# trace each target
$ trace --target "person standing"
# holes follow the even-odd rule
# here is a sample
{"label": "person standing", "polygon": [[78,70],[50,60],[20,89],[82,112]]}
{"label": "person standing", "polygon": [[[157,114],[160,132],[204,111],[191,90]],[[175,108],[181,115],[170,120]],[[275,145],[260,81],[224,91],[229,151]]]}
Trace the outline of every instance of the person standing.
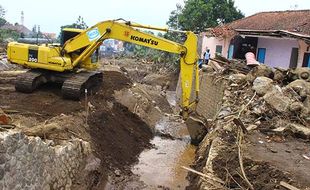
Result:
{"label": "person standing", "polygon": [[208,64],[210,57],[210,49],[207,49],[207,50],[204,55],[204,60],[205,64]]}

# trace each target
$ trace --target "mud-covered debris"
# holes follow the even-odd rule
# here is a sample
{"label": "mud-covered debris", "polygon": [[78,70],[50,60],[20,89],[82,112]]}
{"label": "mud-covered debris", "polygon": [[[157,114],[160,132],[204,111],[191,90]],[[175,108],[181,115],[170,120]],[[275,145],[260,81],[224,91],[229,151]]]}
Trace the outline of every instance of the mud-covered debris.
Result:
{"label": "mud-covered debris", "polygon": [[255,80],[258,77],[267,77],[273,79],[274,75],[274,74],[271,68],[265,65],[260,65],[258,66],[253,68],[247,76],[247,80],[251,82]]}
{"label": "mud-covered debris", "polygon": [[253,124],[250,125],[246,128],[248,132],[249,131],[256,130],[258,126]]}
{"label": "mud-covered debris", "polygon": [[301,136],[309,138],[310,136],[310,128],[303,125],[290,123],[289,125],[288,123],[286,130],[290,130],[294,133],[296,134],[300,134]]}
{"label": "mud-covered debris", "polygon": [[243,73],[239,73],[237,74],[233,74],[229,76],[229,80],[236,82],[234,83],[240,84],[246,81],[246,75],[242,74]]}
{"label": "mud-covered debris", "polygon": [[86,162],[85,168],[84,170],[88,172],[95,171],[100,169],[101,160],[93,155],[94,154],[91,154],[87,157]]}
{"label": "mud-covered debris", "polygon": [[202,65],[202,71],[205,72],[210,73],[214,72],[214,70],[211,66],[207,65]]}
{"label": "mud-covered debris", "polygon": [[302,97],[307,97],[305,96],[310,95],[310,82],[306,82],[305,80],[299,80],[301,79],[297,80],[296,80],[287,85],[286,89],[287,88],[291,88],[295,91]]}
{"label": "mud-covered debris", "polygon": [[305,109],[302,103],[300,102],[293,102],[290,106],[289,108],[291,112],[299,112],[303,110],[304,109]]}
{"label": "mud-covered debris", "polygon": [[11,120],[8,115],[7,116],[1,108],[0,109],[0,125],[6,125],[10,124]]}
{"label": "mud-covered debris", "polygon": [[303,103],[304,103],[304,106],[308,109],[310,109],[310,95],[308,95],[305,99]]}
{"label": "mud-covered debris", "polygon": [[285,125],[280,127],[276,129],[274,129],[274,131],[279,132],[281,132],[289,134],[293,134],[304,139],[310,139],[310,128],[300,124],[294,123],[290,123],[287,120]]}
{"label": "mud-covered debris", "polygon": [[285,69],[279,68],[275,68],[274,75],[274,81],[279,82],[277,83],[282,83],[285,79],[287,71]]}
{"label": "mud-covered debris", "polygon": [[301,67],[303,68],[290,69],[288,72],[288,76],[290,80],[291,81],[301,79],[299,80],[304,80],[310,82],[310,69],[306,67]]}

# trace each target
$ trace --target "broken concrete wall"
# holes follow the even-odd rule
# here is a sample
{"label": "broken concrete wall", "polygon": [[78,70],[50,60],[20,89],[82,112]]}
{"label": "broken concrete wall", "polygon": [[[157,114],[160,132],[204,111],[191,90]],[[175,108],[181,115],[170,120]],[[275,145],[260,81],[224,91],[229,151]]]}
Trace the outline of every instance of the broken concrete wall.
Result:
{"label": "broken concrete wall", "polygon": [[0,189],[33,189],[37,190],[60,189],[70,189],[71,187],[73,178],[77,173],[81,165],[83,164],[85,155],[90,154],[90,146],[88,143],[78,139],[75,139],[62,145],[53,146],[53,141],[44,141],[38,137],[29,137],[20,132],[2,132],[0,135]]}

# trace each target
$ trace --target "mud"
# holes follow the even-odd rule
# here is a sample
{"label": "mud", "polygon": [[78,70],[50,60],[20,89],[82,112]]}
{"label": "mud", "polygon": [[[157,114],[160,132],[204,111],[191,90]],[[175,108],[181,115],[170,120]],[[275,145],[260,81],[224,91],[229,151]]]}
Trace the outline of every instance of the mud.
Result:
{"label": "mud", "polygon": [[126,166],[130,165],[138,160],[136,156],[146,148],[150,146],[149,141],[152,137],[152,133],[147,124],[140,120],[137,116],[130,112],[129,112],[127,108],[115,102],[111,110],[101,110],[91,115],[89,125],[91,126],[90,131],[91,139],[96,148],[96,153],[105,165],[110,169],[115,168],[113,169],[125,170]]}
{"label": "mud", "polygon": [[[239,188],[243,187],[247,187],[247,185],[240,174],[241,174],[241,171],[239,162],[237,146],[233,145],[236,140],[233,135],[228,138],[227,139],[227,134],[220,135],[225,138],[223,138],[226,143],[231,145],[228,150],[223,151],[219,152],[216,158],[215,157],[216,162],[213,162],[213,169],[217,176],[218,176],[222,179],[225,179],[226,185],[229,189]],[[291,181],[291,176],[287,173],[285,173],[275,167],[272,167],[265,159],[260,161],[256,159],[250,159],[246,157],[243,162],[244,169],[248,177],[252,184],[255,189],[262,190],[269,190],[282,189],[277,182],[284,181]]]}
{"label": "mud", "polygon": [[137,174],[147,187],[147,189],[155,189],[159,188],[174,189],[185,189],[189,183],[186,178],[187,174],[186,170],[182,169],[182,165],[188,167],[193,161],[195,153],[195,147],[190,144],[190,138],[186,130],[186,126],[168,118],[164,118],[156,125],[155,130],[159,132],[156,134],[166,134],[170,135],[169,138],[164,137],[160,135],[156,136],[151,140],[151,144],[154,146],[152,149],[146,150],[141,153],[139,157],[139,163],[134,166],[132,170],[134,174]]}

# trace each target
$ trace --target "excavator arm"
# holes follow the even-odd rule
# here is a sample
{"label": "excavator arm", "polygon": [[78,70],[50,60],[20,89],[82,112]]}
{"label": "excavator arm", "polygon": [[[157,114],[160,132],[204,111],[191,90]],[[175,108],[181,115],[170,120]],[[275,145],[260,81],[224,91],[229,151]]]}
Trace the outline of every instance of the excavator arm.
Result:
{"label": "excavator arm", "polygon": [[[79,34],[65,43],[61,51],[63,55],[70,55],[78,50],[83,49],[82,53],[69,63],[71,65],[66,65],[67,68],[73,68],[80,63],[91,56],[96,49],[100,46],[105,39],[114,39],[132,43],[143,46],[168,52],[178,54],[180,55],[180,70],[181,74],[182,100],[181,104],[183,117],[187,119],[190,108],[196,105],[198,98],[199,82],[197,60],[198,60],[197,47],[197,36],[192,32],[183,32],[186,34],[187,38],[184,44],[180,44],[142,31],[137,30],[136,28],[140,28],[163,31],[168,31],[168,29],[141,25],[128,22],[110,21],[105,21],[97,24]],[[193,87],[193,82],[195,85],[196,99],[191,102],[190,99]]]}

